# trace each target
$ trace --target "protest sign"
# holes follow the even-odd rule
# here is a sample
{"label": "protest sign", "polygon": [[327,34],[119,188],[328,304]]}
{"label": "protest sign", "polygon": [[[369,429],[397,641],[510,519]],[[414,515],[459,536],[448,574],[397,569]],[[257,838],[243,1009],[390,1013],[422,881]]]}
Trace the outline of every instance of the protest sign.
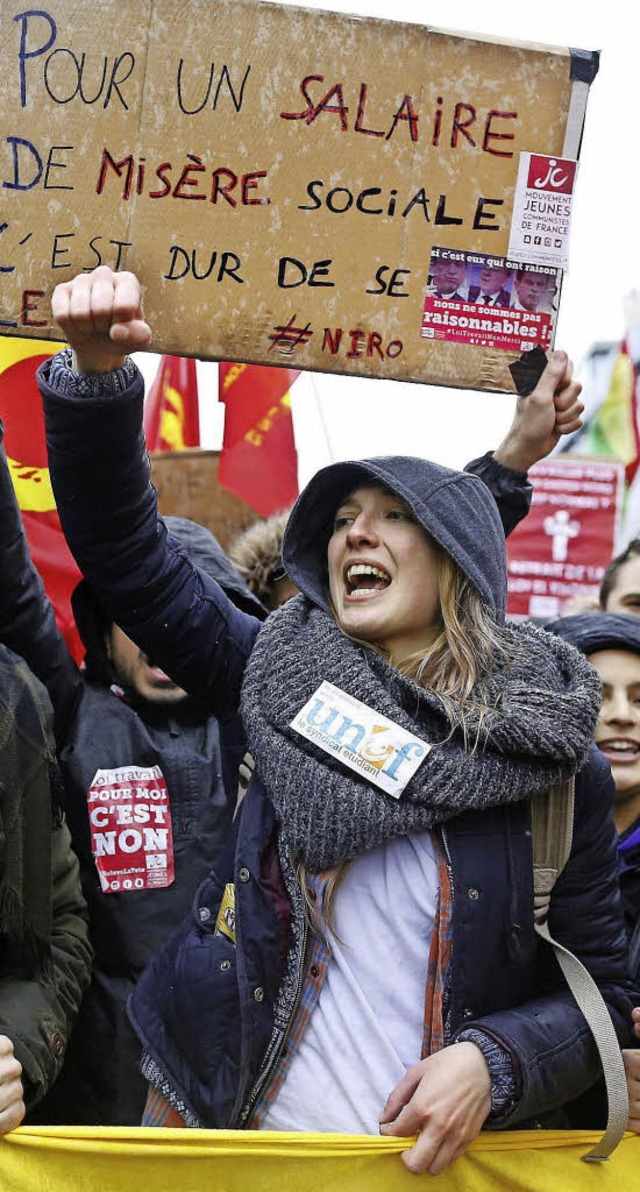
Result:
{"label": "protest sign", "polygon": [[557,459],[537,463],[528,473],[534,488],[532,506],[529,514],[507,539],[508,581],[508,615],[548,620],[563,615],[568,601],[575,596],[585,597],[597,603],[600,584],[606,567],[615,554],[624,487],[624,467],[619,463]]}
{"label": "protest sign", "polygon": [[3,70],[0,76],[0,333],[55,338],[48,303],[54,285],[102,262],[140,275],[156,350],[166,353],[513,391],[507,364],[527,347],[552,345],[561,274],[533,253],[529,262],[507,258],[520,155],[535,153],[539,161],[575,161],[597,55],[442,32],[417,26],[239,0],[139,0],[105,0],[90,6],[54,0],[38,11],[4,0],[0,21]]}

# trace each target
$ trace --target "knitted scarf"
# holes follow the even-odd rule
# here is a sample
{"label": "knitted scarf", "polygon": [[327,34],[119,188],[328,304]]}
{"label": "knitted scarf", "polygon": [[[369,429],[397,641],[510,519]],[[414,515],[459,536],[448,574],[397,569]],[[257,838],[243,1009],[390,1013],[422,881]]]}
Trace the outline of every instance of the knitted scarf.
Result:
{"label": "knitted scarf", "polygon": [[[300,595],[272,615],[261,629],[246,671],[241,709],[257,772],[276,811],[283,837],[295,858],[313,872],[332,867],[399,835],[431,828],[463,812],[518,802],[544,791],[577,771],[586,757],[599,709],[600,680],[584,658],[560,639],[528,624],[508,625],[504,630],[504,642],[510,661],[499,660],[485,692],[485,716],[465,705],[468,747],[459,726],[452,730],[439,696],[402,675],[381,657],[344,637],[331,616]],[[290,728],[290,723],[325,679],[433,746],[397,801]]]}

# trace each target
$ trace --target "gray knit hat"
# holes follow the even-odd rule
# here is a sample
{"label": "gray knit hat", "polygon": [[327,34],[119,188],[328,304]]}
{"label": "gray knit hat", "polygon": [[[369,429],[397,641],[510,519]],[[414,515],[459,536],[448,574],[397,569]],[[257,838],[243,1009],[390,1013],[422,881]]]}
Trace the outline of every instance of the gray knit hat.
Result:
{"label": "gray knit hat", "polygon": [[629,615],[595,611],[561,618],[546,625],[545,629],[562,638],[586,655],[603,650],[623,650],[640,655],[640,617]]}
{"label": "gray knit hat", "polygon": [[327,548],[336,509],[347,494],[360,485],[375,483],[382,485],[402,499],[425,530],[453,559],[476,588],[499,622],[504,620],[507,590],[504,533],[494,498],[480,479],[468,473],[455,471],[418,458],[398,456],[333,464],[319,471],[306,486],[290,513],[283,545],[283,560],[288,576],[314,603],[326,608]]}

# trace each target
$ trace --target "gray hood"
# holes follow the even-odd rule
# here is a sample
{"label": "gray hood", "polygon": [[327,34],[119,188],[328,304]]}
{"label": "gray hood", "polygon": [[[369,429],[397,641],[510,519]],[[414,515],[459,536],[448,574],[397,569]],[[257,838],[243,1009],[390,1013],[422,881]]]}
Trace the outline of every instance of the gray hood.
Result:
{"label": "gray hood", "polygon": [[343,498],[357,486],[372,482],[381,484],[402,499],[425,530],[453,559],[476,588],[499,622],[504,622],[507,592],[504,532],[494,498],[480,479],[468,473],[455,471],[418,458],[397,456],[333,464],[319,471],[304,489],[290,513],[283,545],[283,561],[288,575],[304,594],[317,605],[327,609],[327,548],[335,512]]}

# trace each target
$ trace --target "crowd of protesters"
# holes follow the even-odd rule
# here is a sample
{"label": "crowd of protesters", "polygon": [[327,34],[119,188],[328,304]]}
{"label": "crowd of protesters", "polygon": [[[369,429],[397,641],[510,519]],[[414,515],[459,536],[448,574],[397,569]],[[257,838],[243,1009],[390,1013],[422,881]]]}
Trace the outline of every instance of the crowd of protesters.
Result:
{"label": "crowd of protesters", "polygon": [[[633,1051],[633,1006],[640,1006],[640,620],[640,554],[633,545],[606,571],[601,610],[540,627],[506,622],[505,537],[526,514],[531,496],[526,470],[580,424],[580,391],[564,353],[555,352],[531,397],[518,399],[514,423],[502,446],[457,473],[416,458],[396,457],[331,465],[315,476],[289,514],[255,526],[230,547],[231,564],[209,532],[181,519],[159,519],[141,435],[143,384],[129,354],[150,343],[136,278],[101,267],[57,288],[52,309],[69,346],[40,369],[52,478],[63,529],[85,577],[74,595],[74,610],[87,655],[82,671],[69,658],[27,549],[4,454],[0,455],[0,691],[3,722],[0,885],[0,1131],[28,1121],[380,1133],[410,1138],[403,1158],[410,1171],[441,1173],[483,1128],[604,1125],[602,1097],[588,1098],[602,1071],[594,1039],[551,954],[534,933],[530,799],[576,784],[572,847],[551,894],[548,920],[554,936],[581,959],[606,1003],[627,1067],[631,1127],[640,1131],[640,1051]],[[93,828],[90,793],[125,770],[142,817],[151,773],[171,809],[165,881],[130,890],[112,888]]]}

